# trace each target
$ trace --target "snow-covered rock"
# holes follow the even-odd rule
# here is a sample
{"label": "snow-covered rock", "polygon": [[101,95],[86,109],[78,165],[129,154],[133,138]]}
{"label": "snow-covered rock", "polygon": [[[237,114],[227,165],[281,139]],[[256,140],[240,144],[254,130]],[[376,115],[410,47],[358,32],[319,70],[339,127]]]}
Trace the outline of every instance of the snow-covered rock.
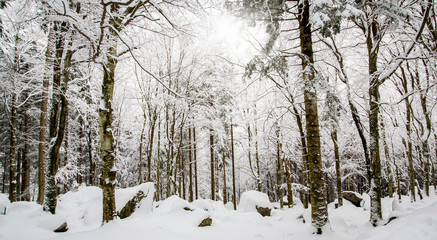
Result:
{"label": "snow-covered rock", "polygon": [[272,209],[272,203],[270,202],[267,194],[253,190],[251,190],[243,193],[240,199],[240,202],[238,206],[238,210],[245,212],[248,212],[257,211],[257,207],[267,208]]}

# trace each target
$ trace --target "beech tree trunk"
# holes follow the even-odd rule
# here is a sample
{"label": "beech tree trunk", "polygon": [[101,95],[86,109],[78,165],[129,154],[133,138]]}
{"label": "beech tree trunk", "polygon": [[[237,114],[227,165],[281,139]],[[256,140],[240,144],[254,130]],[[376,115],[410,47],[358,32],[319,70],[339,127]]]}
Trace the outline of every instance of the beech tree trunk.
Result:
{"label": "beech tree trunk", "polygon": [[[108,52],[106,58],[106,64],[102,64],[103,71],[102,94],[101,103],[103,104],[99,110],[99,123],[100,143],[100,147],[102,162],[102,180],[101,184],[103,193],[103,223],[111,221],[116,215],[115,188],[116,170],[114,169],[115,159],[114,139],[113,135],[112,124],[113,120],[112,115],[113,110],[112,105],[114,86],[115,74],[115,70],[118,60],[116,59],[117,53],[117,46],[115,43],[108,48]],[[111,18],[110,25],[117,26],[116,20]],[[114,30],[110,30],[113,39],[116,38],[117,34]]]}

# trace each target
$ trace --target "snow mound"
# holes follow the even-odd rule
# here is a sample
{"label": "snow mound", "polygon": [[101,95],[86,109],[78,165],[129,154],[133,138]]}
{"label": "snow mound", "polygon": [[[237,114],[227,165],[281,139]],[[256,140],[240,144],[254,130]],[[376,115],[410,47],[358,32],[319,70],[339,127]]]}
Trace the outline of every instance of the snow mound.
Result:
{"label": "snow mound", "polygon": [[[71,191],[61,196],[58,201],[57,212],[66,216],[68,215],[67,222],[71,231],[78,231],[97,228],[101,226],[103,214],[103,209],[102,204],[103,200],[101,187],[80,187],[77,191],[73,192]],[[142,199],[138,209],[134,212],[132,216],[144,215],[152,212],[152,208],[153,196],[155,191],[153,183],[145,183],[134,187],[122,189],[116,189],[115,195],[116,201],[116,208],[118,212],[124,207],[126,203],[136,195],[139,190],[143,191],[146,197]]]}
{"label": "snow mound", "polygon": [[158,216],[163,217],[167,219],[172,218],[176,220],[179,227],[185,226],[187,228],[197,228],[201,221],[207,218],[207,217],[211,217],[211,213],[207,212],[203,207],[205,207],[213,209],[214,207],[212,203],[207,201],[208,200],[203,201],[203,200],[197,202],[196,205],[201,206],[200,208],[196,206],[183,199],[182,199],[174,195],[162,201],[159,205],[154,211]]}
{"label": "snow mound", "polygon": [[14,202],[9,205],[9,206],[7,210],[7,215],[19,215],[29,217],[35,217],[40,215],[43,211],[43,209],[41,205],[37,204],[34,202]]}
{"label": "snow mound", "polygon": [[269,200],[268,195],[264,193],[252,190],[250,191],[244,192],[241,197],[240,202],[238,206],[238,210],[245,212],[248,212],[257,211],[256,207],[272,208],[272,204]]}
{"label": "snow mound", "polygon": [[[34,202],[20,202],[11,203],[7,209],[6,215],[11,221],[10,225],[17,225],[13,227],[19,229],[23,226],[36,229],[39,231],[51,232],[57,228],[67,220],[63,214],[58,214],[54,215],[50,213],[44,211],[42,206]],[[31,236],[31,233],[28,234]]]}
{"label": "snow mound", "polygon": [[162,201],[156,209],[155,212],[159,214],[165,214],[178,212],[187,211],[194,211],[195,207],[187,201],[178,197],[179,196],[174,195],[167,198],[168,199]]}
{"label": "snow mound", "polygon": [[7,207],[9,206],[10,202],[7,195],[5,194],[0,194],[0,215],[3,214],[7,213],[6,212]]}
{"label": "snow mound", "polygon": [[[103,198],[101,189],[97,187],[80,187],[77,191],[73,192],[71,191],[61,196],[58,200],[57,213],[61,213],[68,216],[67,221],[69,225],[77,226],[79,228],[91,229],[99,227],[101,224],[103,214],[102,205]],[[69,229],[74,231],[74,227]]]}
{"label": "snow mound", "polygon": [[[226,211],[226,208],[222,201],[215,201],[208,199],[198,199],[194,201],[193,200],[192,205],[200,209],[202,209],[209,212],[217,212],[217,211],[221,212]],[[232,208],[233,210],[233,206],[232,204]]]}

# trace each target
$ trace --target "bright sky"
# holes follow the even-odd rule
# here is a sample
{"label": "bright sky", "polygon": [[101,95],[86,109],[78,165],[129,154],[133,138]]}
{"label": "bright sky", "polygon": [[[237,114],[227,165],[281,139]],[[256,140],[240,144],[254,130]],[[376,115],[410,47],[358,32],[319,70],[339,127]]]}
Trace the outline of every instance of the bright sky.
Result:
{"label": "bright sky", "polygon": [[225,13],[224,13],[213,16],[210,17],[210,34],[208,40],[209,44],[220,45],[229,51],[229,55],[233,60],[237,60],[242,63],[247,63],[255,54],[259,54],[260,44],[265,43],[266,35],[262,26],[252,27],[248,27],[248,24],[241,19],[237,18]]}

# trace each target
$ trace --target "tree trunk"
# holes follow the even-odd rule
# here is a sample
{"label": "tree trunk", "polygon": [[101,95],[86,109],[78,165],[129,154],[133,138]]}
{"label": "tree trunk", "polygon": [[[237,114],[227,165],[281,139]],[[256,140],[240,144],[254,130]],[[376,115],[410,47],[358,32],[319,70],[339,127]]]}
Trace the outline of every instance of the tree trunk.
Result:
{"label": "tree trunk", "polygon": [[195,198],[198,199],[198,179],[197,162],[197,149],[196,132],[195,127],[193,127],[193,140],[194,144],[193,146],[194,150],[193,154],[194,160],[194,168],[195,186]]}
{"label": "tree trunk", "polygon": [[[293,101],[292,104],[294,115],[296,119],[296,122],[298,126],[301,144],[301,148],[302,168],[302,184],[306,187],[310,186],[309,185],[308,160],[308,155],[306,142],[306,138],[300,113],[296,107],[295,103],[294,102],[294,96],[290,95],[290,97]],[[302,200],[304,207],[304,208],[308,208],[309,196],[308,192],[306,190],[302,190]]]}
{"label": "tree trunk", "polygon": [[17,112],[15,104],[16,104],[16,94],[14,93],[12,97],[12,103],[10,117],[10,143],[9,166],[9,176],[10,180],[9,185],[9,201],[12,203],[16,201],[17,201],[17,170],[16,147],[16,134],[17,116]]}
{"label": "tree trunk", "polygon": [[161,170],[160,172],[161,166],[161,154],[160,156],[161,148],[161,127],[160,129],[161,123],[160,125],[161,121],[159,117],[158,122],[158,131],[157,135],[158,139],[157,146],[157,173],[156,179],[157,177],[156,195],[156,199],[158,202],[161,198],[161,189],[162,191],[161,184]]}
{"label": "tree trunk", "polygon": [[22,186],[21,190],[23,197],[21,198],[25,201],[30,201],[30,163],[28,155],[29,148],[29,144],[28,121],[29,116],[25,113],[24,118],[24,128],[23,132],[25,136],[24,142],[24,146],[22,156]]}
{"label": "tree trunk", "polygon": [[138,178],[139,184],[142,184],[143,182],[142,171],[142,167],[143,149],[144,134],[145,126],[145,118],[144,121],[142,128],[140,137],[139,150],[139,155],[138,172]]}
{"label": "tree trunk", "polygon": [[214,167],[215,169],[214,162],[214,142],[213,129],[210,129],[210,134],[209,138],[210,142],[210,159],[211,177],[211,198],[214,202],[215,198],[215,181]]}
{"label": "tree trunk", "polygon": [[231,120],[231,151],[232,169],[232,175],[233,193],[233,202],[234,210],[236,210],[236,190],[235,173],[235,167],[234,144],[233,127],[232,118]]}
{"label": "tree trunk", "polygon": [[338,204],[338,206],[342,206],[343,205],[342,188],[341,172],[340,161],[340,156],[339,152],[338,143],[337,131],[333,131],[332,133],[331,131],[331,138],[333,142],[334,146],[335,165],[336,171],[337,192]]}
{"label": "tree trunk", "polygon": [[262,192],[262,182],[261,178],[260,161],[259,154],[258,137],[258,132],[256,122],[255,124],[255,137],[256,135],[255,144],[255,157],[257,169],[257,187],[259,192]]}
{"label": "tree trunk", "polygon": [[277,189],[276,189],[279,202],[280,202],[280,207],[282,210],[283,206],[283,202],[282,183],[282,145],[280,139],[280,130],[279,123],[277,123],[276,137],[277,151],[277,158],[276,177],[276,183]]}
{"label": "tree trunk", "polygon": [[294,203],[292,189],[292,182],[291,175],[289,167],[290,165],[286,158],[283,159],[285,160],[283,160],[286,173],[286,177],[287,191],[287,204],[290,209],[291,207]]}
{"label": "tree trunk", "polygon": [[312,224],[316,229],[318,234],[322,234],[322,227],[328,222],[328,214],[325,192],[325,185],[323,177],[321,153],[320,136],[318,117],[317,97],[314,80],[315,76],[313,63],[314,65],[312,42],[310,16],[310,5],[308,0],[302,0],[298,6],[298,13],[300,36],[300,42],[301,52],[304,57],[302,59],[302,66],[305,84],[304,97],[306,116],[306,132],[308,148],[308,156],[310,179],[311,207]]}
{"label": "tree trunk", "polygon": [[226,165],[225,150],[223,149],[222,157],[223,163],[223,201],[225,205],[228,201],[227,197],[227,193],[226,176]]}
{"label": "tree trunk", "polygon": [[152,161],[153,145],[154,139],[154,135],[157,118],[157,116],[156,112],[154,112],[152,117],[151,118],[151,122],[149,138],[149,144],[147,160],[148,168],[147,181],[149,182],[153,181],[151,179],[151,174],[152,168],[151,170]]}
{"label": "tree trunk", "polygon": [[191,125],[188,129],[188,133],[189,151],[188,159],[189,161],[189,202],[191,202],[194,200],[193,189],[193,159],[192,155],[193,149],[192,132],[192,128]]}
{"label": "tree trunk", "polygon": [[394,183],[392,171],[391,167],[391,163],[390,159],[391,159],[389,150],[386,138],[386,134],[384,121],[382,119],[381,123],[381,127],[383,140],[384,152],[386,160],[385,162],[388,178],[388,187],[389,197],[392,198],[393,198],[393,193]]}
{"label": "tree trunk", "polygon": [[21,156],[22,149],[18,148],[16,151],[16,162],[17,166],[16,171],[16,188],[17,201],[21,201],[21,173],[22,155]]}
{"label": "tree trunk", "polygon": [[[62,60],[64,49],[64,43],[65,37],[62,38],[60,43],[56,46],[57,58],[59,54],[60,59],[56,59],[54,67],[56,71],[54,75],[60,80],[55,79],[54,82],[58,83],[59,88],[54,90],[52,110],[52,114],[51,117],[58,117],[55,119],[51,119],[50,132],[50,136],[54,135],[54,141],[52,146],[50,146],[49,153],[49,160],[47,169],[46,184],[46,192],[44,204],[44,210],[55,214],[57,202],[58,188],[56,180],[56,176],[60,163],[60,149],[64,140],[67,122],[68,108],[68,102],[66,98],[70,74],[71,60],[73,53],[70,49],[66,50],[65,58]],[[63,72],[64,81],[61,86],[60,81]],[[63,61],[63,69],[61,70],[61,64]],[[66,29],[60,31],[63,32],[68,30]],[[61,24],[61,26],[65,28],[65,25]],[[69,47],[72,45],[70,41]],[[56,73],[58,69],[60,73]],[[60,110],[55,109],[60,107]]]}
{"label": "tree trunk", "polygon": [[369,193],[371,200],[370,221],[373,226],[377,226],[382,219],[381,200],[381,167],[379,143],[379,85],[380,85],[379,78],[377,74],[377,63],[379,44],[374,46],[374,41],[378,33],[377,23],[374,20],[367,31],[367,36],[366,41],[368,53],[368,59],[369,65],[368,67],[370,79],[369,92],[369,107],[370,105],[369,120],[370,143],[369,147],[371,163],[371,168],[370,191]]}
{"label": "tree trunk", "polygon": [[[100,143],[100,147],[102,162],[102,180],[101,184],[103,193],[103,224],[112,220],[116,214],[115,191],[115,186],[116,170],[114,169],[115,159],[115,154],[113,132],[112,130],[113,112],[112,104],[114,87],[115,69],[117,64],[117,47],[115,43],[114,45],[108,47],[108,52],[106,62],[103,66],[103,71],[102,94],[101,103],[103,103],[99,110],[99,123]],[[118,35],[113,29],[111,32],[114,38]],[[113,23],[110,25],[114,25],[117,23]]]}
{"label": "tree trunk", "polygon": [[45,156],[46,140],[48,103],[48,99],[50,80],[53,64],[53,58],[55,38],[55,34],[52,23],[49,28],[49,32],[47,42],[47,47],[45,55],[45,63],[43,81],[42,92],[41,109],[40,120],[39,133],[38,156],[38,194],[37,203],[42,205],[44,201],[45,179]]}
{"label": "tree trunk", "polygon": [[[415,174],[413,160],[413,148],[411,140],[411,104],[408,95],[407,96],[404,101],[405,102],[406,112],[406,127],[407,135],[406,144],[407,155],[409,170],[410,186],[411,202],[416,201],[415,196]],[[402,85],[404,89],[404,94],[408,94],[408,82],[403,68],[401,68],[402,76]]]}

